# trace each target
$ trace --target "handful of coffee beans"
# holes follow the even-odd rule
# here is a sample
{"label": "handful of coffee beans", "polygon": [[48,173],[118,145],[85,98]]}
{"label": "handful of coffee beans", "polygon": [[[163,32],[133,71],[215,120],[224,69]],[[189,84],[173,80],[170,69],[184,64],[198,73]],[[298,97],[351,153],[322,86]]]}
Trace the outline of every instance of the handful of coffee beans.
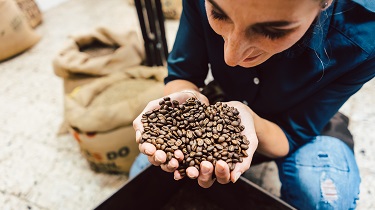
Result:
{"label": "handful of coffee beans", "polygon": [[144,113],[141,119],[144,129],[140,143],[148,142],[152,144],[159,150],[163,150],[167,156],[167,162],[174,157],[174,151],[181,150],[184,155],[184,159],[179,164],[178,170],[182,176],[185,176],[187,168],[191,166],[195,167],[199,170],[201,161],[210,161],[215,167],[217,160],[224,160],[229,166],[230,171],[234,170],[236,162],[242,162],[244,157],[248,156],[246,151],[249,147],[249,142],[245,136],[240,133],[245,129],[238,117],[239,113],[237,109],[226,104],[218,102],[214,105],[207,106],[195,98],[190,98],[181,104],[175,100],[171,101],[170,97],[165,97],[159,102],[160,108]]}

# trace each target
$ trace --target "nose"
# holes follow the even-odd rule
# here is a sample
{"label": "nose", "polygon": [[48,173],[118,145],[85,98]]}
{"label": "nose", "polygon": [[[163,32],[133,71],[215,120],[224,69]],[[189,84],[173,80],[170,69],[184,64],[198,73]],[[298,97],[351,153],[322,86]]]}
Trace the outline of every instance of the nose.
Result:
{"label": "nose", "polygon": [[251,54],[254,49],[249,42],[249,37],[246,37],[245,33],[241,32],[238,32],[234,31],[234,32],[227,35],[226,38],[224,35],[224,59],[227,65],[231,66],[235,66],[242,62],[249,54]]}

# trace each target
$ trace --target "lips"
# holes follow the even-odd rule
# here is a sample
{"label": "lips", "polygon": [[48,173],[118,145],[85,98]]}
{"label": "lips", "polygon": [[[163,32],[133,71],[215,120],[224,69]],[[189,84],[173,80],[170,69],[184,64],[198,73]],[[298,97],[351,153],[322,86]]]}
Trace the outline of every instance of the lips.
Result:
{"label": "lips", "polygon": [[259,56],[263,55],[261,54],[263,53],[259,54],[255,56],[249,57],[243,60],[243,62],[250,62],[256,60]]}

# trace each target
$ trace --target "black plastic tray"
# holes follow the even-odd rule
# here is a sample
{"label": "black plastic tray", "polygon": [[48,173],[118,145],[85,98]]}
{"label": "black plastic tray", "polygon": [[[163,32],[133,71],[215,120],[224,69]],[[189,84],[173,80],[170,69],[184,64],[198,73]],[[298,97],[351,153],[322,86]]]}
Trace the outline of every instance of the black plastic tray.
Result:
{"label": "black plastic tray", "polygon": [[251,209],[295,209],[279,198],[271,194],[245,178],[241,177],[235,184],[231,183],[224,185],[216,183],[208,189],[203,188],[198,185],[197,180],[192,180],[188,178],[179,181],[173,180],[173,174],[162,171],[160,167],[150,166],[141,173],[132,179],[128,181],[125,185],[96,208],[96,210],[122,210],[157,209],[170,210],[174,209],[179,210],[189,209],[200,210],[212,210],[216,209],[220,210]]}

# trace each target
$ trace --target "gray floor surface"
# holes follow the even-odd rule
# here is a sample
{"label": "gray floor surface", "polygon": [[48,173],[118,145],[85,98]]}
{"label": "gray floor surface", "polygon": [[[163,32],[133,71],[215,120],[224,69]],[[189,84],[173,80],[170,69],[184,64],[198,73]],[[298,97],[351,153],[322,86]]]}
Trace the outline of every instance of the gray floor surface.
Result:
{"label": "gray floor surface", "polygon": [[[71,0],[47,9],[43,15],[43,23],[35,29],[42,37],[41,41],[28,51],[0,64],[0,201],[1,209],[9,210],[32,209],[45,209],[52,210],[63,209],[75,210],[92,209],[117,190],[128,180],[126,176],[99,174],[90,170],[86,161],[80,153],[76,141],[69,135],[60,136],[56,135],[63,118],[63,87],[62,80],[54,75],[51,61],[62,47],[68,35],[88,32],[99,26],[129,29],[138,28],[138,21],[135,9],[122,0],[103,1],[99,0]],[[350,128],[356,140],[355,151],[362,178],[360,199],[358,203],[358,209],[375,209],[375,184],[371,177],[375,177],[375,146],[373,142],[375,138],[375,99],[374,95],[375,87],[375,79],[368,83],[342,107],[341,111],[351,117]],[[251,180],[275,195],[279,195],[280,183],[277,176],[277,169],[273,163],[257,165],[248,172]],[[170,48],[174,40],[174,36],[178,26],[178,21],[166,21],[167,38]]]}

